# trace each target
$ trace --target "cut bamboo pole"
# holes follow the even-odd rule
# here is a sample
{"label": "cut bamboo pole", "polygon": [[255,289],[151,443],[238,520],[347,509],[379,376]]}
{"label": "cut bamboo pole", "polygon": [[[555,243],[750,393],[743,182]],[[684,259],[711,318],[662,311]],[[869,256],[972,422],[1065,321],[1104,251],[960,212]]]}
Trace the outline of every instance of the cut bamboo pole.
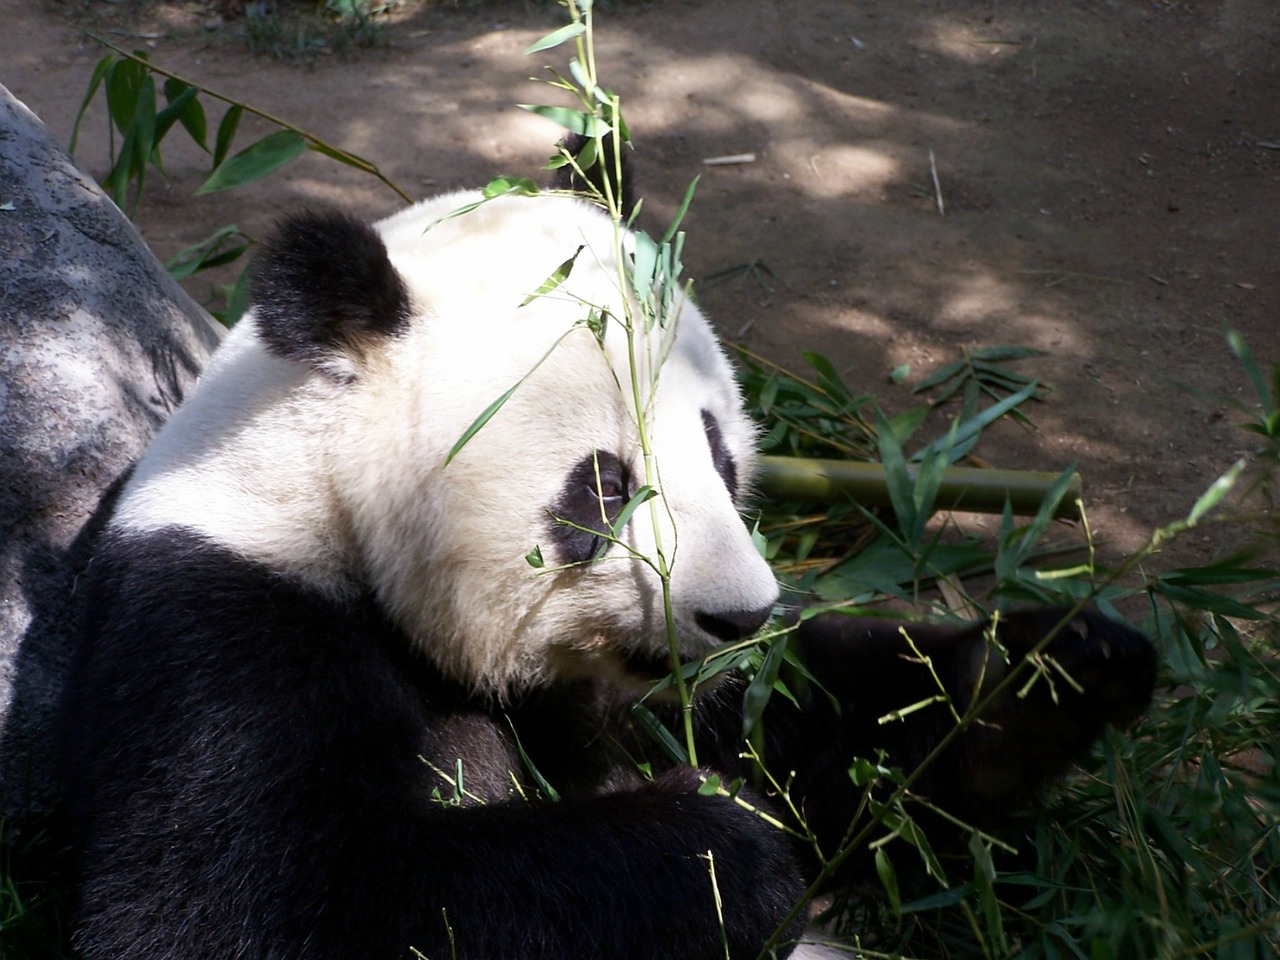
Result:
{"label": "cut bamboo pole", "polygon": [[[770,499],[819,503],[855,502],[870,509],[892,508],[884,467],[875,463],[773,456],[761,457],[758,484],[761,492]],[[1061,478],[1059,473],[993,469],[952,466],[946,469],[935,502],[935,509],[994,514],[1002,513],[1007,501],[1015,515],[1035,515],[1051,486]],[[1078,517],[1076,502],[1081,496],[1082,484],[1077,473],[1072,479],[1054,514],[1057,518],[1074,519]],[[908,468],[914,481],[916,470]]]}

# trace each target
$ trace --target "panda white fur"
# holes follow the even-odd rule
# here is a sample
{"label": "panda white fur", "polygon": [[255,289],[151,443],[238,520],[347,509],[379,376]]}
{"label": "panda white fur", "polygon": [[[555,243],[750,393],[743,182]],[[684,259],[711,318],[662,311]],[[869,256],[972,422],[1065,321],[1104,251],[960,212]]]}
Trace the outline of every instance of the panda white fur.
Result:
{"label": "panda white fur", "polygon": [[[78,943],[86,960],[184,958],[476,958],[754,958],[814,874],[810,851],[730,799],[699,795],[699,773],[670,763],[632,720],[629,705],[670,666],[661,583],[644,561],[661,543],[672,564],[671,599],[680,657],[691,660],[762,626],[779,594],[739,515],[750,488],[753,433],[725,358],[700,311],[684,302],[677,324],[641,337],[638,381],[656,460],[660,510],[639,509],[612,546],[593,534],[645,480],[622,325],[610,320],[602,344],[583,321],[589,304],[622,317],[612,223],[591,205],[565,197],[504,198],[452,219],[440,218],[478,196],[460,193],[425,202],[370,228],[338,213],[307,213],[288,220],[260,257],[253,306],[127,482],[88,574],[87,636],[67,691],[67,791],[81,878]],[[840,842],[859,797],[845,772],[851,757],[887,748],[892,762],[909,770],[948,728],[943,709],[882,728],[875,718],[934,692],[928,673],[906,659],[895,625],[828,616],[805,621],[794,645],[841,709],[819,693],[769,705],[766,761],[783,776],[795,770],[793,793],[828,850]],[[977,819],[1026,798],[1111,722],[1133,718],[1152,688],[1151,647],[1127,628],[1087,615],[1053,642],[1087,693],[999,703],[990,725],[960,740],[917,787]],[[697,701],[700,764],[730,777],[749,772],[740,755],[740,690],[729,681]],[[971,697],[988,656],[981,624],[966,630],[913,627],[913,635],[959,700]],[[1052,610],[1007,617],[1001,637],[1017,659],[1057,620]],[[446,454],[483,409],[519,381],[509,400],[446,467]],[[557,266],[582,247],[565,285],[524,303]],[[536,545],[547,563],[537,570],[525,558]],[[1006,669],[991,658],[985,684]]]}

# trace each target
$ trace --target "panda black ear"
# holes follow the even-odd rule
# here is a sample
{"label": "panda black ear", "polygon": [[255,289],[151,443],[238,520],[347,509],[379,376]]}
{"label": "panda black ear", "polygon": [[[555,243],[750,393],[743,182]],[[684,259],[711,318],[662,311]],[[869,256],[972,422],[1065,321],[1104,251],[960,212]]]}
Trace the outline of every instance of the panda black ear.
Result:
{"label": "panda black ear", "polygon": [[279,356],[305,362],[346,379],[351,368],[345,358],[370,338],[394,335],[407,325],[411,312],[410,299],[402,278],[390,262],[382,239],[369,225],[340,211],[306,211],[284,218],[259,255],[253,280],[252,297],[260,333],[270,350]]}
{"label": "panda black ear", "polygon": [[[580,176],[572,164],[567,164],[556,171],[555,187],[559,189],[592,192],[592,187],[603,193],[603,184],[608,181],[614,195],[620,197],[622,212],[629,219],[640,201],[635,186],[635,177],[628,144],[623,144],[620,159],[613,133],[606,134],[600,143],[602,148],[593,159],[589,166],[582,167],[583,151],[591,140],[588,136],[574,133],[565,138],[559,145],[578,162],[584,174]],[[621,180],[616,179],[620,160]]]}

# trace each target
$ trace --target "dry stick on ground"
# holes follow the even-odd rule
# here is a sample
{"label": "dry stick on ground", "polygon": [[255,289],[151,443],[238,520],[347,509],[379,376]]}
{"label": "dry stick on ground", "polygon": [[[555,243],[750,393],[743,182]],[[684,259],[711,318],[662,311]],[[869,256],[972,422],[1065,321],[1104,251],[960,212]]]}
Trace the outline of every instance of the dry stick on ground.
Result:
{"label": "dry stick on ground", "polygon": [[929,158],[932,178],[937,209],[940,215],[945,215],[945,207],[934,153],[932,149],[929,150]]}

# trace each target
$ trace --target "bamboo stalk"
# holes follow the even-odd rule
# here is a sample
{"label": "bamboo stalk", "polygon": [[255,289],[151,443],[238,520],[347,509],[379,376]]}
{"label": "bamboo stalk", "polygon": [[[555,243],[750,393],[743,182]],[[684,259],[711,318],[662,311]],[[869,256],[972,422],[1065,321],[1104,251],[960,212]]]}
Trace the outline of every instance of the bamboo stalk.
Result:
{"label": "bamboo stalk", "polygon": [[[856,502],[867,508],[891,508],[884,467],[876,463],[773,456],[763,456],[759,463],[758,486],[763,495],[772,499],[818,503]],[[1035,515],[1048,491],[1061,474],[1046,472],[992,469],[953,466],[946,469],[935,502],[936,509],[1001,514],[1007,501],[1015,515]],[[1056,518],[1075,519],[1078,515],[1076,501],[1081,497],[1082,485],[1077,473],[1072,479],[1055,512]],[[908,467],[914,481],[916,471]]]}

